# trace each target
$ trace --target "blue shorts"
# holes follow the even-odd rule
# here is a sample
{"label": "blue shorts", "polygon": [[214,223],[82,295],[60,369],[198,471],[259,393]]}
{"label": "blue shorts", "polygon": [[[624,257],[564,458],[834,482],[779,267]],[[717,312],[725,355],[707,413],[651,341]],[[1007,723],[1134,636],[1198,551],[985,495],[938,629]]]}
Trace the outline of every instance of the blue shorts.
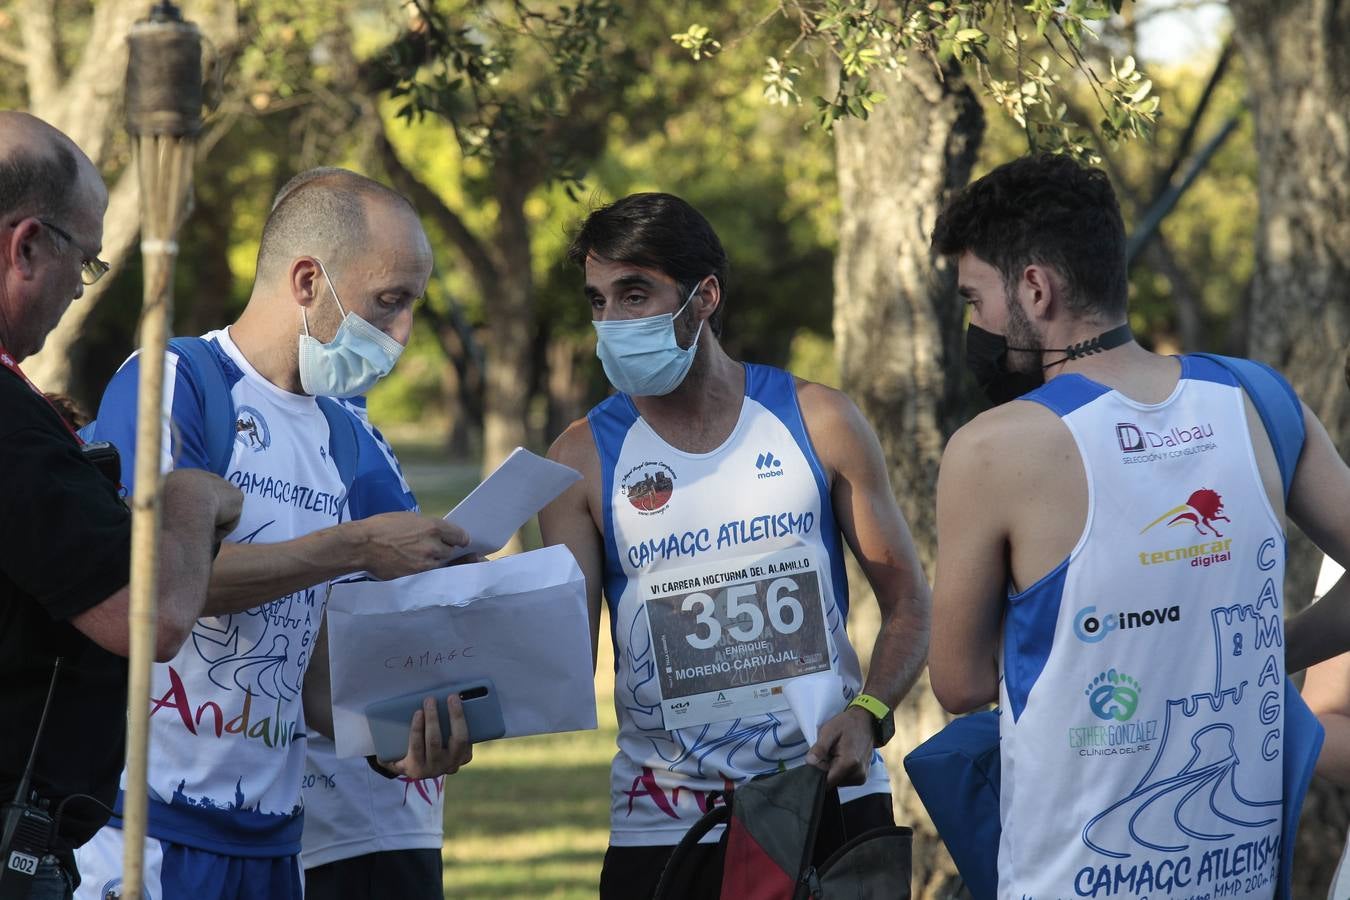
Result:
{"label": "blue shorts", "polygon": [[[144,900],[302,900],[303,887],[299,856],[249,858],[225,855],[156,839],[147,839],[144,855]],[[101,900],[122,884],[123,833],[119,828],[105,827],[75,853],[81,881],[74,900]]]}

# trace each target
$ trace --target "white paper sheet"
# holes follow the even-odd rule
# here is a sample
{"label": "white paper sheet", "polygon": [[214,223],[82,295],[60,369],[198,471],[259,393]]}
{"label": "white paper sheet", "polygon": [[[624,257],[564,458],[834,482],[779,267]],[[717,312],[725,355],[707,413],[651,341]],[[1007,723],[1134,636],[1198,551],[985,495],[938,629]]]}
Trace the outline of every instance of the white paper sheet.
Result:
{"label": "white paper sheet", "polygon": [[1318,600],[1334,587],[1337,582],[1345,573],[1345,569],[1329,556],[1324,556],[1323,562],[1315,588],[1314,595],[1314,600]]}
{"label": "white paper sheet", "polygon": [[521,527],[541,509],[583,476],[575,470],[517,447],[510,456],[449,513],[443,518],[469,532],[470,544],[456,552],[451,559],[470,554],[486,555],[500,550]]}
{"label": "white paper sheet", "polygon": [[584,576],[567,548],[556,546],[488,562],[455,566],[387,582],[363,581],[334,584],[328,603],[329,647],[335,740],[339,758],[371,754],[374,748],[364,711],[371,702],[485,677],[492,679],[501,703],[508,737],[596,728],[596,714]]}
{"label": "white paper sheet", "polygon": [[818,737],[820,726],[847,707],[843,699],[843,681],[834,671],[825,671],[803,676],[787,681],[784,686],[784,692],[789,706],[808,745],[814,745]]}

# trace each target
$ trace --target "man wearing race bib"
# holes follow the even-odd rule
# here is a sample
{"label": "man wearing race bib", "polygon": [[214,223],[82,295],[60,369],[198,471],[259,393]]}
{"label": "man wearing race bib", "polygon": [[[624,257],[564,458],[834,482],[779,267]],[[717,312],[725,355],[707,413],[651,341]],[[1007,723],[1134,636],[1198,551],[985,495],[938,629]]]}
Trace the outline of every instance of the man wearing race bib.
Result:
{"label": "man wearing race bib", "polygon": [[[959,293],[970,310],[966,360],[995,406],[953,435],[944,454],[937,492],[939,552],[930,676],[936,696],[949,711],[961,714],[998,701],[1001,768],[998,898],[1271,898],[1280,874],[1285,793],[1282,756],[1296,750],[1284,727],[1286,649],[1284,621],[1285,513],[1336,554],[1350,549],[1350,475],[1318,420],[1271,371],[1271,395],[1305,420],[1306,436],[1286,501],[1276,453],[1255,407],[1235,375],[1241,361],[1155,355],[1134,342],[1127,323],[1126,232],[1107,176],[1064,157],[1042,155],[1005,164],[965,189],[940,216],[932,239],[936,250],[959,260]],[[1288,648],[1291,667],[1300,653],[1291,625]]]}
{"label": "man wearing race bib", "polygon": [[[828,770],[829,784],[840,786],[843,832],[821,837],[818,853],[870,828],[892,823],[889,783],[877,750],[893,732],[893,710],[913,684],[926,657],[929,594],[905,523],[894,501],[878,439],[855,406],[843,394],[777,369],[735,361],[720,346],[728,260],[713,229],[697,209],[669,194],[632,195],[588,216],[568,254],[583,269],[604,371],[618,391],[558,437],[549,456],[582,472],[585,478],[540,514],[544,542],[567,544],[586,573],[593,639],[597,641],[602,592],[608,603],[616,659],[615,696],[620,735],[611,775],[611,838],[599,886],[601,898],[650,898],[672,848],[699,817],[746,779],[808,763]],[[842,546],[848,543],[878,599],[882,621],[866,683],[844,628],[849,604]],[[701,877],[679,895],[718,897],[721,867],[707,842],[691,866]]]}

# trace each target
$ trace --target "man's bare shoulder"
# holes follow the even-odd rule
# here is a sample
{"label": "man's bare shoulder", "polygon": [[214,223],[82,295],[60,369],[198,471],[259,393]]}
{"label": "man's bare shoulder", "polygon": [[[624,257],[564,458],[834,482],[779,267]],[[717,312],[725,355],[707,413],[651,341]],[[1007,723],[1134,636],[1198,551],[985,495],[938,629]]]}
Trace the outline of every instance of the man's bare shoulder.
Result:
{"label": "man's bare shoulder", "polygon": [[979,466],[998,471],[1025,471],[1058,458],[1063,452],[1074,448],[1074,439],[1057,414],[1036,402],[1013,401],[986,410],[956,431],[949,440],[944,453],[944,466],[950,461]]}
{"label": "man's bare shoulder", "polygon": [[793,375],[798,402],[804,419],[810,429],[826,434],[839,427],[855,429],[861,425],[869,427],[865,417],[851,398],[841,390]]}
{"label": "man's bare shoulder", "polygon": [[583,417],[572,422],[554,441],[547,454],[550,459],[579,470],[586,478],[599,472],[599,455],[588,419]]}

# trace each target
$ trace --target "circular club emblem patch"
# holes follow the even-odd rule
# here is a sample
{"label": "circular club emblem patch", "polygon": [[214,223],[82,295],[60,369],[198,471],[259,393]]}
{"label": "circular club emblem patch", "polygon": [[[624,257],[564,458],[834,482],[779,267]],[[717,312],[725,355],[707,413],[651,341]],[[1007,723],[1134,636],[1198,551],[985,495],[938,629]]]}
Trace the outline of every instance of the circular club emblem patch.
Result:
{"label": "circular club emblem patch", "polygon": [[261,452],[271,445],[270,430],[262,414],[257,410],[249,406],[241,405],[236,409],[236,440],[255,452]]}
{"label": "circular club emblem patch", "polygon": [[655,462],[646,462],[632,468],[622,479],[621,489],[628,502],[642,514],[650,514],[662,510],[670,500],[674,489],[674,474],[672,469],[663,463]]}

